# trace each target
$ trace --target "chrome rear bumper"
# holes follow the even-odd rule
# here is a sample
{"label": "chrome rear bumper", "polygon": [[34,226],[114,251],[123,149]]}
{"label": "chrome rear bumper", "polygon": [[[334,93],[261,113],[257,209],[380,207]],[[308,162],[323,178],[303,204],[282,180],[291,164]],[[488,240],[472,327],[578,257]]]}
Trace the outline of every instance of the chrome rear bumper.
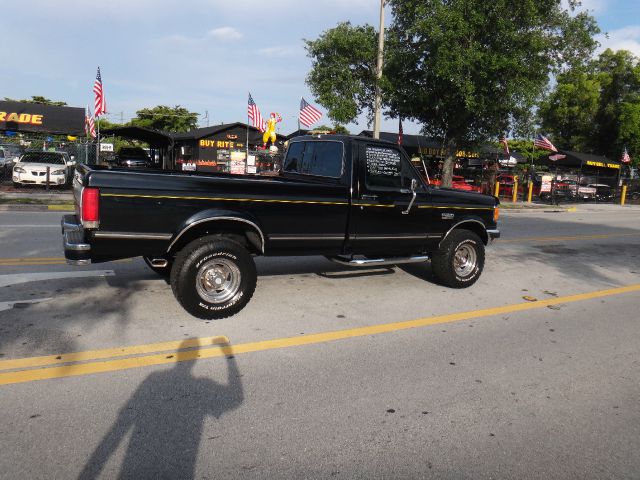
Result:
{"label": "chrome rear bumper", "polygon": [[67,264],[74,265],[86,265],[91,263],[90,252],[91,254],[91,248],[89,244],[85,242],[84,230],[75,215],[65,215],[61,220],[61,227],[63,238],[64,253]]}

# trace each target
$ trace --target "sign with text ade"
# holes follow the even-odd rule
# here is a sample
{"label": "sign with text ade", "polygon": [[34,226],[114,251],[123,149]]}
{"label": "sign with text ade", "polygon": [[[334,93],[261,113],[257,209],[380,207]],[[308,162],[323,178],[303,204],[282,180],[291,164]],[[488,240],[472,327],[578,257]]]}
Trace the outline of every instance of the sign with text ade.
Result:
{"label": "sign with text ade", "polygon": [[67,107],[8,101],[0,101],[0,131],[6,131],[74,135],[84,135],[85,112],[83,108]]}

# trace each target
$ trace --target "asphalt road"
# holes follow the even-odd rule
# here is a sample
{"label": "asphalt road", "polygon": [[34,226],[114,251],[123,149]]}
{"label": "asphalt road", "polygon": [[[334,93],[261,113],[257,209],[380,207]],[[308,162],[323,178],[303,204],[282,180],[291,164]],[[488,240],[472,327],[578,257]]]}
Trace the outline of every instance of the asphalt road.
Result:
{"label": "asphalt road", "polygon": [[486,268],[478,284],[466,290],[451,290],[435,284],[428,265],[358,270],[337,266],[320,257],[258,258],[259,284],[250,304],[234,318],[207,322],[190,317],[175,303],[169,286],[138,260],[69,268],[62,260],[58,213],[0,213],[0,448],[0,478],[178,478],[182,479],[247,478],[472,478],[639,478],[640,467],[640,209],[609,206],[581,206],[574,212],[537,211],[502,215],[502,238],[488,247]]}

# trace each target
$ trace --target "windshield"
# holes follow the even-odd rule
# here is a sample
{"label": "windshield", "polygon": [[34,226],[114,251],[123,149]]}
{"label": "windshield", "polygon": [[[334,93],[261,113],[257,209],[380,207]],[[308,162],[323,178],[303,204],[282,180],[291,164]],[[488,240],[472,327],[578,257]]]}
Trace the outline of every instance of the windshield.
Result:
{"label": "windshield", "polygon": [[19,163],[46,163],[60,165],[65,165],[64,159],[62,155],[58,153],[48,152],[34,152],[30,153],[27,153],[22,156]]}

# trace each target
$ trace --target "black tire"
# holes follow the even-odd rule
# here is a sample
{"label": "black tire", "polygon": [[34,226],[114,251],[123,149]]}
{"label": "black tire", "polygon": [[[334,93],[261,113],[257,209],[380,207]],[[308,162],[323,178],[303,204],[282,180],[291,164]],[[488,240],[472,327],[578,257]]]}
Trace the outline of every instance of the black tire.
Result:
{"label": "black tire", "polygon": [[447,236],[440,246],[439,250],[434,253],[432,260],[432,271],[437,280],[443,285],[453,288],[465,288],[474,284],[480,276],[484,267],[485,255],[485,249],[483,243],[476,233],[462,229],[455,229]]}
{"label": "black tire", "polygon": [[[256,268],[252,257],[243,245],[220,236],[209,236],[194,241],[187,245],[176,257],[171,271],[170,282],[174,295],[183,308],[193,316],[203,319],[220,319],[234,315],[244,308],[251,298],[255,290],[257,278]],[[222,287],[216,290],[216,284]]]}
{"label": "black tire", "polygon": [[151,257],[147,257],[143,257],[143,258],[148,267],[154,272],[167,281],[169,280],[171,273],[172,264],[172,260],[169,259],[166,267],[159,267],[151,265]]}

